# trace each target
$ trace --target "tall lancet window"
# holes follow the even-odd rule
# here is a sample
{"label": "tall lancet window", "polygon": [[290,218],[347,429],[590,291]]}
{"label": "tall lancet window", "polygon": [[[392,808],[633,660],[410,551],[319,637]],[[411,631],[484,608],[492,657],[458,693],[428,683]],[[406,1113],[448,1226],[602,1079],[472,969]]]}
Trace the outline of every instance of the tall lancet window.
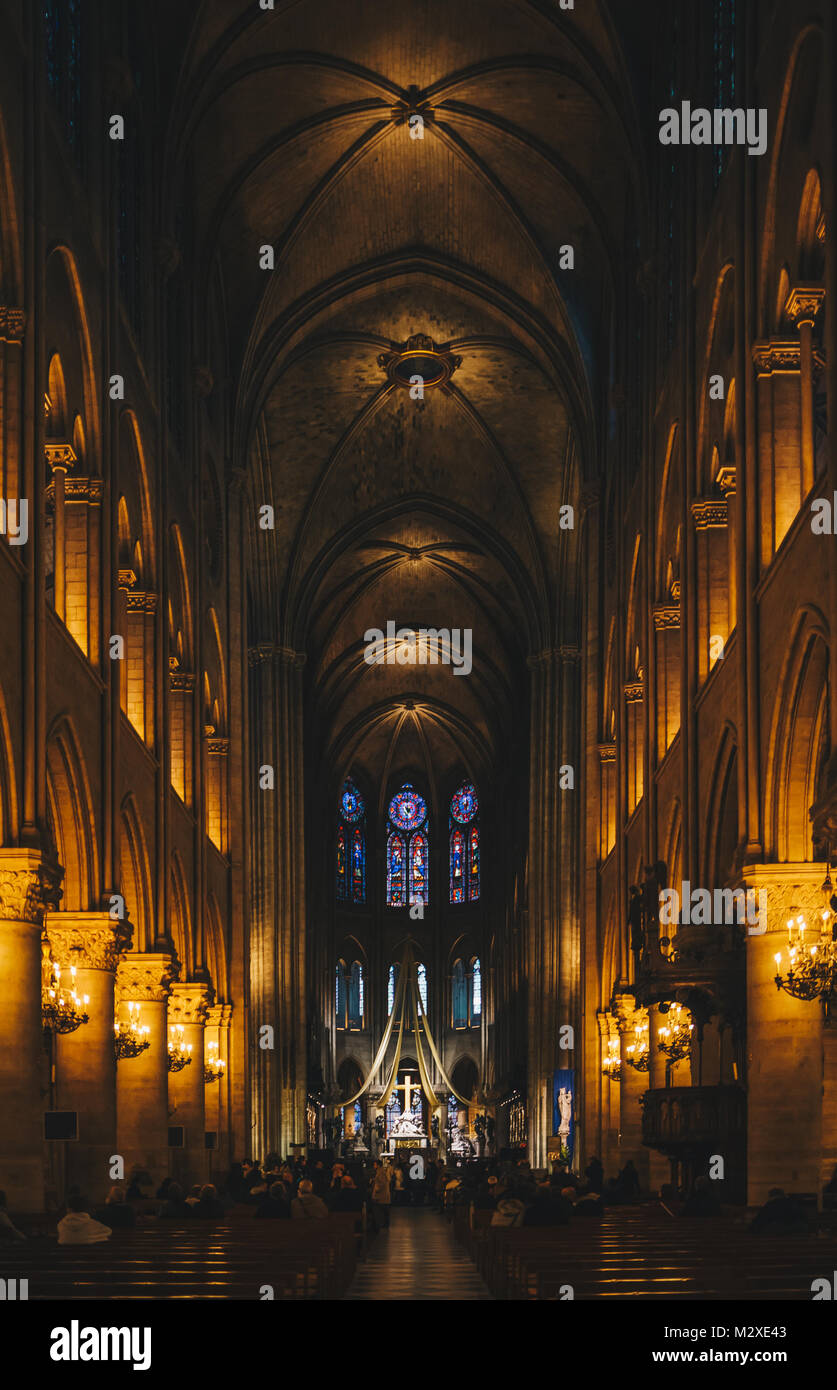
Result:
{"label": "tall lancet window", "polygon": [[352,779],[348,777],[342,788],[338,810],[338,820],[336,846],[336,890],[338,901],[361,903],[366,902],[366,812],[364,800]]}
{"label": "tall lancet window", "polygon": [[349,965],[341,957],[336,964],[335,1004],[337,1028],[358,1031],[363,1028],[364,1012],[364,983],[362,962],[355,960]]}
{"label": "tall lancet window", "polygon": [[480,895],[480,853],[479,802],[475,787],[469,782],[464,782],[451,799],[449,828],[450,836],[450,900],[452,904],[477,901]]}
{"label": "tall lancet window", "polygon": [[387,905],[395,907],[429,902],[429,840],[427,803],[408,782],[401,789],[390,801],[388,809],[387,844]]}

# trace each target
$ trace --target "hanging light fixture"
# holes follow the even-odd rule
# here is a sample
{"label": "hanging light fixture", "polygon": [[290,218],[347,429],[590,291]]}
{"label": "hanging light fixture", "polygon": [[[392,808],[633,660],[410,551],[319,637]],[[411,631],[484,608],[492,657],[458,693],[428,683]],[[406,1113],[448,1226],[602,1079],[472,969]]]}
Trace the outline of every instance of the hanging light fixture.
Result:
{"label": "hanging light fixture", "polygon": [[192,1044],[184,1044],[184,1025],[179,1024],[170,1026],[168,1045],[168,1071],[177,1073],[191,1063]]}
{"label": "hanging light fixture", "polygon": [[[205,1060],[204,1075],[205,1083],[209,1084],[220,1079],[224,1075],[226,1064],[218,1055],[218,1042],[207,1042],[207,1049],[208,1055]],[[309,1100],[314,1099],[309,1096]]]}
{"label": "hanging light fixture", "polygon": [[89,995],[80,996],[75,988],[76,968],[70,967],[70,985],[62,984],[60,966],[53,961],[51,977],[48,978],[42,993],[42,1018],[44,1030],[62,1034],[70,1034],[89,1021],[89,1014],[84,1011],[89,1002]]}
{"label": "hanging light fixture", "polygon": [[667,1023],[658,1027],[658,1050],[663,1053],[672,1061],[682,1060],[690,1055],[694,1024],[691,1020],[688,1010],[684,1010],[680,1003],[670,1005]]}
{"label": "hanging light fixture", "polygon": [[141,1025],[140,1021],[141,1005],[132,1001],[127,1004],[129,1019],[124,1025],[117,1021],[114,1025],[114,1052],[117,1060],[134,1058],[150,1047],[149,1033],[150,1029],[148,1025]]}
{"label": "hanging light fixture", "polygon": [[648,1072],[650,1068],[649,1024],[640,1022],[635,1025],[633,1042],[626,1045],[625,1053],[627,1064],[640,1072]]}
{"label": "hanging light fixture", "polygon": [[607,1052],[602,1061],[602,1073],[615,1083],[621,1079],[622,1067],[619,1041],[618,1037],[609,1037],[607,1041]]}
{"label": "hanging light fixture", "polygon": [[[778,989],[783,990],[798,999],[810,1002],[816,999],[829,1000],[837,989],[837,919],[831,905],[832,899],[828,906],[824,906],[810,926],[804,913],[797,913],[792,907],[792,915],[787,924],[788,938],[786,952],[778,951],[774,957],[777,969],[774,979]],[[832,886],[828,873],[822,889],[828,894]]]}

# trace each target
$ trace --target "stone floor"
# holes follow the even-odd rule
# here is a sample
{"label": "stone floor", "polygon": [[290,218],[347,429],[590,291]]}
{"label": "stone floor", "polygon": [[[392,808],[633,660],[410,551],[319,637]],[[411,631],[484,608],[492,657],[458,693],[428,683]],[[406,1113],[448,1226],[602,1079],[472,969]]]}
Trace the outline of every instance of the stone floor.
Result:
{"label": "stone floor", "polygon": [[440,1215],[428,1209],[392,1207],[390,1229],[381,1233],[372,1243],[366,1260],[359,1265],[353,1281],[345,1297],[350,1300],[490,1300],[492,1296],[467,1255],[454,1239],[450,1226]]}

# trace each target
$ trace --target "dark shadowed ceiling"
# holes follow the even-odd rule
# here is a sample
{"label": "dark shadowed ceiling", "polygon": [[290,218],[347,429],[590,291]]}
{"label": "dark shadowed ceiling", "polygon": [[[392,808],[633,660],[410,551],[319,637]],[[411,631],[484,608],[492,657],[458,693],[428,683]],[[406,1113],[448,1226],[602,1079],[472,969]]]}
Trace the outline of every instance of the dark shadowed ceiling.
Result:
{"label": "dark shadowed ceiling", "polygon": [[[351,764],[376,780],[410,765],[442,778],[464,758],[475,777],[502,761],[510,731],[526,720],[527,655],[562,640],[575,621],[566,611],[574,547],[557,527],[560,505],[577,499],[582,478],[597,471],[598,430],[607,378],[615,283],[637,197],[636,139],[621,61],[604,5],[587,0],[570,13],[547,0],[413,0],[404,4],[299,0],[262,13],[251,0],[210,0],[200,8],[181,81],[172,180],[187,191],[202,282],[222,287],[237,413],[234,450],[250,460],[254,501],[270,500],[277,511],[268,580],[254,576],[262,633],[307,652],[310,696],[323,751],[336,775]],[[363,632],[396,624],[473,629],[474,673],[456,678],[448,667],[365,666]],[[419,333],[448,349],[458,364],[448,383],[416,400],[389,379],[378,358]],[[259,247],[275,249],[275,269],[259,269]],[[575,269],[560,269],[559,247],[573,246]],[[423,120],[423,138],[411,138],[410,115]]]}

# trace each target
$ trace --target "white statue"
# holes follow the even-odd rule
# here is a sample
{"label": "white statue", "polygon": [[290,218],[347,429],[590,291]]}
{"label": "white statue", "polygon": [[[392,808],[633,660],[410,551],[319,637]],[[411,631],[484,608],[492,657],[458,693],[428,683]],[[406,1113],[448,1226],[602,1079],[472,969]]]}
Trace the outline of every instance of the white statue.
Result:
{"label": "white statue", "polygon": [[572,1093],[567,1087],[560,1087],[558,1094],[558,1105],[560,1116],[560,1122],[558,1131],[559,1137],[565,1140],[569,1136],[572,1116]]}

